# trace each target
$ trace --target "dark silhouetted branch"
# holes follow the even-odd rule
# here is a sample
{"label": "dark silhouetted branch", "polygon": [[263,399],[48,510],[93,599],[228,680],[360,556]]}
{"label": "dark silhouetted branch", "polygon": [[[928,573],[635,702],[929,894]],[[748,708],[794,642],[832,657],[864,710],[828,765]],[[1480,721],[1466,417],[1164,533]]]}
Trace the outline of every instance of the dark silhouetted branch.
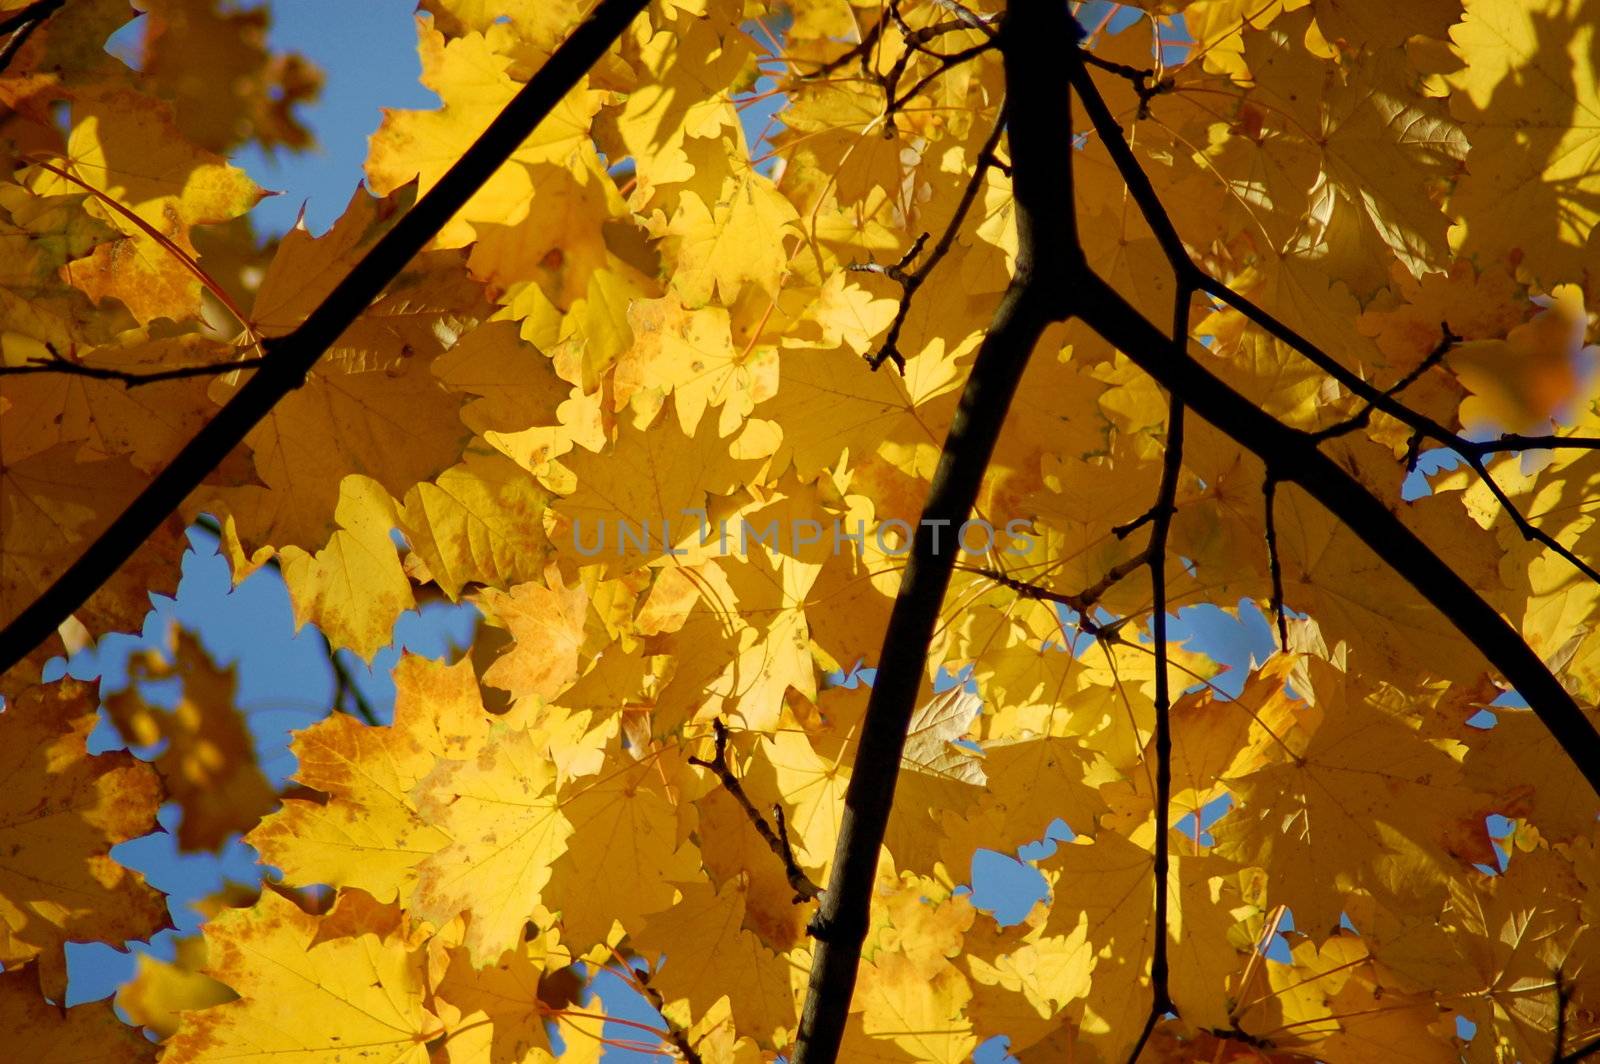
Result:
{"label": "dark silhouetted branch", "polygon": [[[1170,391],[1182,396],[1195,412],[1266,462],[1275,480],[1297,484],[1315,498],[1440,611],[1526,699],[1596,792],[1600,794],[1600,735],[1567,691],[1518,633],[1453,569],[1339,465],[1318,449],[1316,436],[1283,425],[1190,358],[1162,357],[1162,333],[1098,276],[1077,280],[1070,306],[1082,306],[1084,321]],[[1194,264],[1153,188],[1090,77],[1080,49],[1063,49],[1066,73],[1123,180],[1176,273],[1178,286],[1190,286],[1224,301],[1268,333],[1293,348],[1376,409],[1408,425],[1417,436],[1436,440],[1467,458],[1484,452],[1367,382],[1280,321]]]}
{"label": "dark silhouetted branch", "polygon": [[35,358],[24,364],[15,366],[0,366],[0,377],[45,374],[72,376],[116,382],[130,388],[160,382],[210,376],[219,376],[236,370],[260,367],[266,359],[262,356],[250,357],[231,362],[207,364],[138,372],[75,362],[54,353],[48,358]]}
{"label": "dark silhouetted branch", "polygon": [[1086,269],[1077,235],[1072,196],[1071,112],[1067,87],[1061,76],[1060,47],[1074,45],[1081,33],[1062,4],[1029,3],[1012,6],[998,34],[1006,78],[1006,124],[1010,139],[1018,238],[1015,273],[995,312],[960,397],[923,510],[887,628],[849,782],[830,881],[810,930],[817,941],[792,1064],[828,1064],[837,1059],[868,925],[873,882],[892,804],[908,727],[924,677],[927,652],[951,576],[956,551],[937,551],[931,529],[957,526],[969,516],[1008,409],[1031,352],[1048,324],[1061,316],[1061,296]]}
{"label": "dark silhouetted branch", "polygon": [[1527,701],[1594,790],[1600,794],[1600,735],[1567,691],[1515,629],[1437,553],[1335,461],[1320,451],[1311,435],[1284,425],[1190,358],[1172,359],[1165,349],[1166,337],[1100,277],[1093,276],[1076,281],[1082,294],[1071,301],[1088,324],[1166,388],[1181,395],[1193,411],[1248,450],[1268,461],[1277,480],[1298,485],[1340,521],[1455,626]]}
{"label": "dark silhouetted branch", "polygon": [[[1182,467],[1185,406],[1177,393],[1171,393],[1162,475],[1155,503],[1151,508],[1151,535],[1146,555],[1152,584],[1152,637],[1154,644],[1155,773],[1153,814],[1156,826],[1153,847],[1153,940],[1151,964],[1151,1001],[1144,1025],[1128,1059],[1135,1064],[1160,1018],[1176,1009],[1170,993],[1169,950],[1169,848],[1171,788],[1171,696],[1168,672],[1168,603],[1166,577],[1167,545]],[[1192,291],[1180,282],[1175,292],[1170,341],[1174,358],[1187,358],[1188,320]]]}
{"label": "dark silhouetted branch", "polygon": [[[1441,322],[1441,339],[1423,360],[1382,394],[1391,398],[1396,398],[1431,369],[1440,363],[1448,353],[1462,338],[1452,332],[1447,322]],[[1375,407],[1369,400],[1358,413],[1332,426],[1313,433],[1313,437],[1320,442],[1337,437],[1368,426]]]}
{"label": "dark silhouetted branch", "polygon": [[995,124],[979,153],[972,173],[954,212],[939,240],[924,261],[914,269],[909,269],[929,237],[923,233],[895,266],[886,267],[871,263],[861,264],[852,263],[848,268],[854,271],[880,273],[896,281],[903,289],[896,313],[878,350],[866,358],[875,371],[888,359],[904,374],[905,358],[898,348],[899,337],[916,293],[953,246],[954,240],[982,186],[988,169],[999,164],[995,152],[1005,125],[1005,108],[1003,104]]}
{"label": "dark silhouetted branch", "polygon": [[733,773],[727,759],[729,732],[724,722],[719,718],[713,721],[715,750],[713,758],[707,759],[691,756],[687,759],[690,764],[711,770],[723,786],[742,808],[753,827],[776,856],[782,861],[789,884],[794,891],[796,903],[813,900],[823,893],[798,864],[787,836],[784,818],[780,807],[774,806],[777,830],[768,824],[746,793],[740,780]]}
{"label": "dark silhouetted branch", "polygon": [[117,570],[247,434],[269,413],[281,398],[303,383],[316,361],[500,166],[592,67],[646,5],[648,0],[600,0],[593,10],[427,194],[373,247],[300,326],[287,335],[265,341],[266,357],[254,375],[48,589],[0,631],[0,672],[8,669],[44,640]]}
{"label": "dark silhouetted branch", "polygon": [[1276,531],[1275,502],[1277,480],[1270,470],[1263,483],[1264,536],[1267,549],[1271,588],[1270,611],[1274,618],[1281,651],[1288,652],[1288,639],[1285,612],[1282,567]]}

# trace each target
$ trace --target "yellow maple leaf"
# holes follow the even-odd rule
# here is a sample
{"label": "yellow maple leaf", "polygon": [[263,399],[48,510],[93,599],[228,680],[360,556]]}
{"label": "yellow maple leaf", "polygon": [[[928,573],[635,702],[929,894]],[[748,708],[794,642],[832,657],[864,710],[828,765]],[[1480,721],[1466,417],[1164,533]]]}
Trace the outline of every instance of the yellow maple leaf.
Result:
{"label": "yellow maple leaf", "polygon": [[211,1061],[289,1061],[297,1064],[337,1060],[351,1052],[380,1052],[395,1064],[427,1064],[427,1044],[441,1033],[439,1021],[424,1007],[423,956],[399,932],[379,927],[344,927],[334,935],[325,934],[327,922],[339,917],[343,896],[328,917],[311,916],[274,891],[266,890],[253,908],[226,911],[207,923],[208,973],[234,990],[239,999],[183,1015],[180,1028],[167,1043],[163,1059],[178,1064]]}
{"label": "yellow maple leaf", "polygon": [[294,779],[326,796],[326,801],[286,797],[280,811],[264,819],[245,839],[292,884],[326,883],[359,888],[383,901],[408,898],[415,880],[415,866],[448,842],[448,836],[423,820],[409,791],[443,758],[472,757],[490,729],[469,660],[448,667],[403,654],[394,674],[397,690],[393,724],[370,726],[339,712],[297,734],[292,749],[299,763]]}
{"label": "yellow maple leaf", "polygon": [[684,193],[668,227],[668,244],[675,259],[672,287],[689,307],[705,306],[716,295],[724,305],[731,305],[748,283],[770,296],[778,295],[788,264],[787,240],[793,236],[798,219],[796,210],[768,178],[752,172],[746,174],[711,203],[694,193]]}
{"label": "yellow maple leaf", "polygon": [[[531,72],[516,55],[517,35],[512,26],[497,22],[449,41],[432,24],[430,17],[417,19],[425,85],[440,96],[445,105],[437,111],[389,111],[371,143],[365,170],[376,193],[384,196],[416,177],[420,193],[426,193],[509,100]],[[512,155],[513,163],[501,169],[440,232],[436,240],[439,247],[461,247],[473,241],[477,223],[509,224],[518,221],[530,211],[533,186],[526,166],[539,163],[564,163],[575,152],[594,158],[587,127],[606,95],[580,84]]]}
{"label": "yellow maple leaf", "polygon": [[[1600,100],[1591,45],[1597,30],[1577,6],[1564,0],[1542,0],[1513,4],[1473,0],[1449,36],[1463,66],[1450,76],[1452,109],[1467,131],[1472,147],[1467,159],[1467,173],[1450,207],[1461,220],[1452,240],[1464,252],[1492,262],[1513,255],[1536,279],[1551,285],[1578,275],[1594,256],[1592,234],[1600,213],[1594,198],[1600,182],[1589,162],[1600,134]],[[1549,47],[1549,40],[1565,41],[1564,47]]]}
{"label": "yellow maple leaf", "polygon": [[96,299],[111,295],[121,300],[141,322],[163,317],[181,320],[199,315],[201,283],[181,256],[195,257],[190,231],[196,226],[226,221],[247,213],[264,194],[252,180],[214,154],[189,144],[178,130],[169,107],[129,91],[112,91],[96,96],[81,96],[74,102],[71,131],[62,161],[42,159],[32,185],[41,194],[97,193],[87,208],[123,234],[123,239],[99,246],[74,272],[75,283]]}
{"label": "yellow maple leaf", "polygon": [[1461,784],[1461,768],[1446,749],[1422,739],[1405,720],[1395,718],[1356,688],[1338,704],[1304,710],[1306,717],[1321,716],[1321,722],[1286,740],[1294,758],[1283,758],[1225,781],[1240,804],[1213,828],[1221,854],[1268,871],[1271,899],[1293,906],[1297,925],[1313,934],[1337,927],[1344,893],[1385,877],[1404,877],[1406,893],[1435,896],[1461,867],[1493,859],[1482,825],[1486,801]]}
{"label": "yellow maple leaf", "polygon": [[234,999],[237,995],[225,985],[203,973],[208,954],[204,938],[198,935],[180,937],[175,941],[175,957],[171,962],[160,960],[148,953],[139,954],[133,978],[119,987],[115,998],[116,1004],[134,1023],[144,1026],[164,1038],[174,1033],[179,1025],[182,1011],[208,1008]]}
{"label": "yellow maple leaf", "polygon": [[678,902],[648,918],[644,928],[632,937],[635,947],[647,955],[659,954],[666,958],[651,972],[650,981],[669,1002],[686,998],[694,1015],[703,1015],[726,996],[737,1031],[764,1044],[786,1044],[798,1019],[796,980],[803,986],[804,961],[796,971],[795,960],[803,946],[787,954],[776,954],[743,926],[745,885],[735,881],[716,889],[703,882],[680,883]]}
{"label": "yellow maple leaf", "polygon": [[492,961],[518,942],[524,925],[539,905],[556,860],[566,849],[574,829],[555,790],[556,772],[535,732],[524,728],[500,731],[489,740],[473,762],[443,762],[412,789],[419,816],[450,840],[416,865],[416,887],[409,904],[415,912],[440,925],[465,912],[471,915],[464,941],[476,966]]}
{"label": "yellow maple leaf", "polygon": [[294,546],[285,547],[281,556],[283,577],[294,607],[296,627],[313,621],[336,647],[348,647],[367,660],[391,641],[394,623],[400,614],[416,604],[389,532],[400,523],[395,503],[372,478],[354,475],[345,478],[335,516],[341,528],[333,533],[326,547],[313,556]]}
{"label": "yellow maple leaf", "polygon": [[569,782],[561,792],[562,813],[572,826],[572,837],[553,865],[550,883],[543,893],[543,904],[559,913],[563,941],[576,951],[607,940],[615,922],[631,932],[642,926],[646,915],[664,909],[675,901],[672,882],[686,880],[699,872],[699,854],[694,846],[681,837],[678,809],[667,789],[661,785],[657,766],[625,752],[611,751],[595,773]]}

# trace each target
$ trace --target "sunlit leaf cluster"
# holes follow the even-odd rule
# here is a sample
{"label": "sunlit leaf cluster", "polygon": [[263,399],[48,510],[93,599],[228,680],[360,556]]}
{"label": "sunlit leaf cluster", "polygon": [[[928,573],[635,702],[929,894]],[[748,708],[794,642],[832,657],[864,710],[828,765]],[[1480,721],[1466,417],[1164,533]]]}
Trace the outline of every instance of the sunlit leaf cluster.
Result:
{"label": "sunlit leaf cluster", "polygon": [[[1019,1061],[1280,1061],[1544,1064],[1600,1039],[1600,802],[1566,752],[1468,638],[1340,520],[1224,430],[1190,414],[1177,450],[1168,393],[1082,320],[1049,327],[1030,359],[966,529],[946,529],[955,559],[902,763],[859,764],[855,749],[907,548],[974,357],[1019,260],[999,0],[658,0],[129,562],[0,684],[0,1030],[14,1059],[501,1064],[596,1060],[609,1045],[717,1064],[776,1061],[794,1046],[815,945],[807,926],[829,881],[851,778],[900,772],[840,1060],[956,1064],[999,1035]],[[1591,308],[1600,307],[1600,8],[1588,0],[1155,0],[1077,5],[1090,77],[1194,264],[1406,411],[1482,448],[1459,451],[1362,395],[1225,298],[1198,291],[1178,347],[1262,410],[1307,434],[1489,601],[1591,715],[1600,695],[1600,556],[1589,497],[1600,472]],[[305,61],[266,48],[263,16],[210,0],[146,0],[136,66],[104,49],[133,14],[124,0],[0,1],[9,36],[0,52],[0,622],[9,622],[55,580],[474,140],[586,13],[580,0],[423,0],[415,22],[423,79],[438,108],[388,111],[370,143],[364,187],[329,231],[258,239],[248,216],[263,192],[227,157],[247,143],[294,151],[309,143],[294,110],[320,83]],[[125,689],[61,676],[56,658],[143,624],[152,593],[174,593],[187,525],[205,515],[237,580],[275,568],[302,624],[369,661],[407,610],[441,599],[481,611],[476,640],[449,663],[402,656],[392,719],[335,711],[295,735],[293,783],[278,794],[258,765],[230,670],[183,630],[133,660]],[[269,870],[262,890],[217,896],[173,963],[145,958],[116,1001],[64,1008],[66,942],[141,942],[169,924],[163,895],[109,855],[170,801],[183,851],[213,851],[239,833]],[[1104,137],[1078,104],[1069,205],[1090,267],[1150,321],[1168,323],[1180,280]],[[1229,668],[1194,645],[1163,645],[1171,707],[1159,697],[1153,611],[1267,619],[1275,649]],[[1036,844],[1044,900],[1010,926],[973,903],[973,856]],[[584,987],[608,968],[646,999],[658,1024],[612,1025]],[[1170,803],[1158,811],[1158,714],[1170,723]],[[129,750],[90,754],[86,737],[103,716]],[[1141,1038],[1158,977],[1173,1007]]]}

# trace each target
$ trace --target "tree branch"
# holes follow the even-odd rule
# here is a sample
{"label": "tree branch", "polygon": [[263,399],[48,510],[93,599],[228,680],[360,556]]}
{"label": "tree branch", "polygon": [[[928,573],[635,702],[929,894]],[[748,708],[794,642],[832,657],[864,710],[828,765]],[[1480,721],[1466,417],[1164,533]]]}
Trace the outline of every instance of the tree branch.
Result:
{"label": "tree branch", "polygon": [[686,758],[690,764],[709,769],[715,774],[725,790],[736,800],[759,835],[784,865],[787,879],[795,894],[795,903],[816,899],[822,892],[799,865],[789,842],[781,806],[774,806],[777,831],[769,825],[750,799],[737,776],[733,774],[727,759],[729,732],[721,717],[713,720],[715,751],[712,760],[692,756]]}
{"label": "tree branch", "polygon": [[956,551],[936,551],[931,529],[959,525],[970,514],[1007,410],[1032,350],[1048,324],[1059,317],[1060,296],[1086,268],[1077,236],[1072,197],[1071,106],[1057,50],[1080,39],[1080,32],[1062,4],[1024,3],[1011,6],[998,36],[1004,63],[1018,241],[1015,273],[997,309],[970,372],[947,435],[889,621],[847,791],[831,878],[812,926],[816,946],[792,1064],[829,1064],[837,1058],[867,929],[873,886],[911,716],[924,676],[928,648],[951,575]]}
{"label": "tree branch", "polygon": [[[1462,338],[1453,333],[1447,322],[1441,322],[1441,339],[1419,364],[1384,391],[1384,395],[1395,398],[1437,365]],[[1339,437],[1352,431],[1368,427],[1375,405],[1368,400],[1358,413],[1343,421],[1314,433],[1314,437],[1318,442]]]}
{"label": "tree branch", "polygon": [[926,259],[914,269],[908,269],[928,239],[928,234],[923,233],[895,266],[885,267],[874,264],[852,264],[847,268],[854,271],[882,273],[901,284],[903,290],[895,315],[881,345],[867,360],[874,370],[890,359],[903,376],[905,368],[905,358],[898,348],[898,341],[916,293],[953,246],[956,237],[982,186],[988,169],[997,163],[995,151],[1005,126],[1005,105],[1002,104],[994,126],[979,153],[974,168],[950,221]]}
{"label": "tree branch", "polygon": [[1268,555],[1268,562],[1271,585],[1270,611],[1274,618],[1281,651],[1288,653],[1288,638],[1285,611],[1282,569],[1276,532],[1275,503],[1277,480],[1269,464],[1269,471],[1263,483],[1264,537]]}
{"label": "tree branch", "polygon": [[231,362],[206,364],[140,372],[101,367],[69,360],[52,351],[51,357],[30,359],[26,364],[11,366],[0,366],[0,377],[42,374],[55,374],[118,382],[129,388],[160,382],[206,376],[219,376],[236,370],[260,367],[266,359],[262,356],[250,357]]}
{"label": "tree branch", "polygon": [[[1154,936],[1151,963],[1151,1003],[1142,1029],[1128,1059],[1135,1064],[1161,1016],[1175,1010],[1169,987],[1169,850],[1172,746],[1170,717],[1171,699],[1168,672],[1167,594],[1166,583],[1167,543],[1181,471],[1183,450],[1184,405],[1176,392],[1170,395],[1167,439],[1148,552],[1152,589],[1152,634],[1155,656],[1155,747],[1156,759],[1154,809],[1155,828],[1153,871]],[[1180,283],[1176,291],[1171,340],[1176,357],[1186,357],[1191,290]]]}
{"label": "tree branch", "polygon": [[78,560],[0,632],[0,671],[8,670],[45,639],[117,570],[223,459],[267,415],[284,395],[298,387],[323,353],[503,163],[620,36],[649,0],[600,0],[589,16],[534,75],[438,183],[382,238],[299,327],[283,337],[263,341],[267,356],[258,370],[90,546]]}
{"label": "tree branch", "polygon": [[1600,794],[1600,733],[1521,635],[1429,546],[1335,461],[1320,451],[1311,435],[1284,425],[1190,358],[1172,359],[1165,350],[1167,338],[1098,275],[1080,280],[1081,295],[1071,301],[1086,323],[1170,391],[1182,395],[1193,411],[1252,453],[1268,458],[1277,480],[1298,485],[1344,524],[1459,630],[1526,700],[1595,791]]}
{"label": "tree branch", "polygon": [[[1521,635],[1435,552],[1333,460],[1319,450],[1317,437],[1281,424],[1185,354],[1181,359],[1160,356],[1166,338],[1098,275],[1084,279],[1071,305],[1083,307],[1082,319],[1170,391],[1183,396],[1196,413],[1265,461],[1276,480],[1297,484],[1331,512],[1443,614],[1525,698],[1593,788],[1600,794],[1600,733]],[[1080,48],[1064,49],[1066,74],[1127,187],[1177,275],[1177,281],[1222,299],[1276,338],[1292,347],[1372,406],[1410,426],[1418,436],[1434,439],[1467,458],[1479,452],[1473,445],[1368,383],[1284,324],[1196,266],[1087,71]]]}

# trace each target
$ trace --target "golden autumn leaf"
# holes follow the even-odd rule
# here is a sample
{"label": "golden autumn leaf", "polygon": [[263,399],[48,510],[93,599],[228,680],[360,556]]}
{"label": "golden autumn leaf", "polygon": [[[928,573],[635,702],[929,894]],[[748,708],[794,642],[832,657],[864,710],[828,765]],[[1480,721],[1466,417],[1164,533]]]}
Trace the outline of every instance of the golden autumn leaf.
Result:
{"label": "golden autumn leaf", "polygon": [[[207,902],[171,964],[142,958],[117,1000],[173,1060],[529,1064],[651,1053],[713,1064],[1018,1061],[1567,1062],[1595,1049],[1600,583],[1599,483],[1596,0],[1142,0],[1121,6],[988,0],[423,0],[398,23],[437,102],[387,108],[365,150],[366,183],[320,237],[310,212],[279,236],[254,214],[256,159],[307,146],[319,76],[291,51],[270,7],[178,0],[56,1],[0,0],[0,647],[14,664],[0,680],[0,1028],[38,1059],[148,1059],[154,1051],[100,1005],[61,1007],[86,985],[75,943],[122,949],[167,925],[162,897],[129,868],[165,799],[179,850],[254,847],[264,890],[248,907]],[[186,520],[215,531],[232,579],[286,592],[296,630],[327,646],[341,705],[293,735],[291,785],[277,795],[256,761],[279,717],[255,709],[266,632],[225,669],[201,650],[252,594],[191,597],[207,575],[191,564],[170,652],[126,649],[179,579]],[[406,65],[373,46],[330,59],[330,84]],[[376,5],[329,5],[315,25],[380,35]],[[350,650],[373,665],[348,715]],[[294,701],[327,705],[321,666]]]}
{"label": "golden autumn leaf", "polygon": [[405,901],[419,914],[440,924],[466,912],[471,916],[464,942],[477,966],[492,960],[515,945],[522,928],[542,898],[556,859],[566,851],[574,828],[555,786],[555,773],[534,731],[501,728],[470,761],[442,762],[411,789],[421,821],[443,834],[444,844],[417,863],[415,895]]}
{"label": "golden autumn leaf", "polygon": [[330,883],[358,888],[384,902],[409,897],[419,863],[448,842],[450,837],[423,819],[410,792],[442,760],[472,757],[490,730],[470,661],[447,668],[408,655],[397,669],[397,693],[393,723],[381,726],[368,725],[342,713],[334,715],[295,736],[294,751],[300,764],[295,779],[326,797],[322,801],[292,796],[245,838],[293,884]]}
{"label": "golden autumn leaf", "polygon": [[97,96],[80,96],[74,103],[71,134],[60,159],[44,158],[37,163],[33,186],[40,195],[92,193],[85,207],[123,234],[121,239],[99,246],[74,272],[77,282],[93,300],[111,296],[121,300],[142,323],[160,317],[180,319],[196,316],[200,308],[200,283],[180,257],[194,254],[191,231],[197,225],[221,223],[248,212],[264,193],[241,171],[205,149],[188,144],[178,132],[172,110],[157,101],[128,92],[109,91]]}
{"label": "golden autumn leaf", "polygon": [[326,939],[319,934],[323,922],[337,917],[343,898],[328,917],[309,916],[276,892],[267,890],[253,908],[228,910],[210,922],[207,929],[208,973],[237,992],[239,999],[183,1015],[179,1029],[167,1043],[164,1056],[173,1061],[246,1060],[331,1061],[348,1052],[383,1052],[391,1061],[421,1064],[429,1059],[426,1044],[439,1034],[439,1022],[424,1006],[423,957],[396,932],[352,927]]}
{"label": "golden autumn leaf", "polygon": [[146,1027],[164,1038],[176,1032],[184,1011],[207,1008],[233,1000],[236,996],[227,986],[203,973],[208,955],[204,937],[187,936],[177,939],[174,958],[171,962],[159,960],[149,954],[140,954],[133,978],[118,989],[115,1003],[134,1023]]}
{"label": "golden autumn leaf", "polygon": [[86,739],[95,724],[95,687],[69,678],[46,686],[33,688],[8,701],[1,719],[9,737],[0,756],[0,775],[12,782],[0,807],[0,963],[10,968],[36,962],[43,987],[57,999],[65,985],[64,943],[76,940],[121,942],[150,935],[169,924],[162,896],[108,854],[113,845],[150,832],[163,795],[154,770],[123,752],[88,755]]}
{"label": "golden autumn leaf", "polygon": [[89,1002],[65,1009],[46,1001],[39,993],[32,971],[8,970],[0,976],[0,1020],[8,1033],[8,1050],[40,1064],[65,1064],[77,1061],[101,1061],[107,1064],[132,1064],[155,1060],[156,1047],[141,1037],[137,1030],[121,1022],[106,1001]]}

